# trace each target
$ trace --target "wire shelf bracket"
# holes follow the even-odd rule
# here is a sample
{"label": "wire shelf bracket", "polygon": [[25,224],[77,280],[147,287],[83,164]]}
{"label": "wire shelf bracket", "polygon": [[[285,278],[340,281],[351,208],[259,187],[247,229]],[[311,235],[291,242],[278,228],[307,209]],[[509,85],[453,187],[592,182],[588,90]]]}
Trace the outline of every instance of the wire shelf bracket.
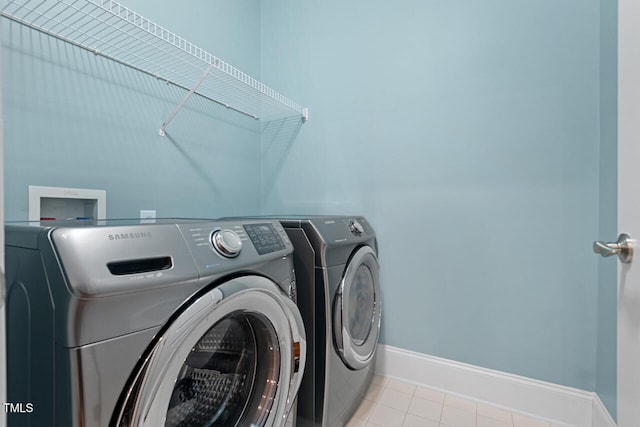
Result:
{"label": "wire shelf bracket", "polygon": [[160,135],[164,135],[167,126],[193,93],[232,110],[263,122],[299,116],[304,123],[308,120],[308,109],[295,102],[211,54],[115,1],[107,0],[0,0],[0,15],[18,23],[181,88],[188,92],[160,127]]}
{"label": "wire shelf bracket", "polygon": [[211,64],[205,71],[198,81],[196,83],[193,88],[189,91],[178,105],[172,112],[169,116],[162,124],[159,131],[159,136],[166,136],[165,130],[170,122],[184,105],[202,82],[207,76],[211,70],[213,66]]}

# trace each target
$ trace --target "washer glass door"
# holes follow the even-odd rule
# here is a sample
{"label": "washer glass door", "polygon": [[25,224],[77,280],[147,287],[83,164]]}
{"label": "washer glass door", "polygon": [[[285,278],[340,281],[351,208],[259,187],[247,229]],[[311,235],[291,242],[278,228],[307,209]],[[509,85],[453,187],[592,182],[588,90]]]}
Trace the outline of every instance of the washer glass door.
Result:
{"label": "washer glass door", "polygon": [[158,335],[143,358],[143,362],[123,394],[123,403],[114,417],[113,425],[121,427],[157,426],[281,426],[292,407],[304,369],[306,346],[302,319],[296,305],[270,280],[256,275],[235,278],[216,287],[199,297],[178,314]]}
{"label": "washer glass door", "polygon": [[205,425],[209,426],[264,425],[272,409],[275,398],[281,363],[276,332],[270,322],[260,315],[235,312],[216,323],[196,344],[191,350],[180,370],[169,402],[165,426],[169,427]]}
{"label": "washer glass door", "polygon": [[358,249],[349,261],[336,295],[334,310],[334,336],[339,353],[344,362],[352,369],[361,369],[368,365],[375,353],[379,337],[381,308],[380,304],[379,267],[375,253],[372,248],[366,246]]}

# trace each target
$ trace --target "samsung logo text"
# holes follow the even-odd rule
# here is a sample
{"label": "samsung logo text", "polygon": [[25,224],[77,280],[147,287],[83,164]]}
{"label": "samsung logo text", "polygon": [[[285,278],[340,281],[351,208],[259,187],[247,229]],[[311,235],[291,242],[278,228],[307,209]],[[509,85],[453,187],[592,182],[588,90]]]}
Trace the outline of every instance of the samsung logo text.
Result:
{"label": "samsung logo text", "polygon": [[149,232],[134,232],[132,233],[125,233],[111,234],[107,235],[109,241],[110,240],[130,240],[134,239],[151,238],[153,233]]}

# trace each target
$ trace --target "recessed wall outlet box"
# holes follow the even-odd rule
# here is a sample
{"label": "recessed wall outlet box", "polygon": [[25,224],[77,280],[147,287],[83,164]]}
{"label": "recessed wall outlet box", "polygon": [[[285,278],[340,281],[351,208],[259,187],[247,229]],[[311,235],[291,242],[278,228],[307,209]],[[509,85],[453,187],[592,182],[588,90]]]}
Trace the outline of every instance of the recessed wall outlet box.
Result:
{"label": "recessed wall outlet box", "polygon": [[140,210],[140,219],[155,219],[156,217],[156,210]]}
{"label": "recessed wall outlet box", "polygon": [[140,215],[141,223],[154,223],[156,218],[156,210],[140,210]]}
{"label": "recessed wall outlet box", "polygon": [[85,219],[87,220],[106,219],[106,190],[35,186],[28,186],[29,198],[29,221],[52,220]]}

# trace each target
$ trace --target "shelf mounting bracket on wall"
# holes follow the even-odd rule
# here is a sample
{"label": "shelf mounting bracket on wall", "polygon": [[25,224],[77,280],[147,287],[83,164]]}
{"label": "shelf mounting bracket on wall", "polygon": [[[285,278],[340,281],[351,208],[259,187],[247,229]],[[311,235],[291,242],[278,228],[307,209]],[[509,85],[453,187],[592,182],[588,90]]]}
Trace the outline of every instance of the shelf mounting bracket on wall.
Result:
{"label": "shelf mounting bracket on wall", "polygon": [[159,136],[165,136],[165,130],[168,125],[183,106],[200,85],[207,76],[214,66],[211,63],[204,72],[200,78],[177,106],[168,117],[162,124],[159,131]]}

